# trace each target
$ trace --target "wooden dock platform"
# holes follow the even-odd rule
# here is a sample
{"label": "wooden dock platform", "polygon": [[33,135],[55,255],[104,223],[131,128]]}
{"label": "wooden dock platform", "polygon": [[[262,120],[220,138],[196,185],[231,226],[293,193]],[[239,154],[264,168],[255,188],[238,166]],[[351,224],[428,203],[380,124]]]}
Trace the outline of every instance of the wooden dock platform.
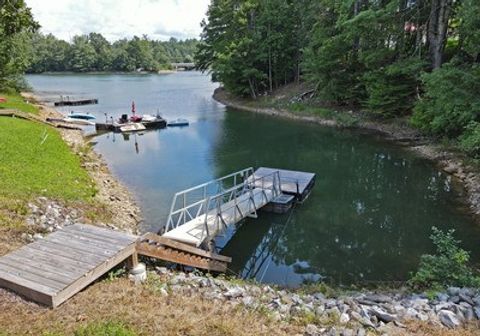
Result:
{"label": "wooden dock platform", "polygon": [[94,104],[98,104],[98,99],[83,99],[81,100],[63,100],[56,102],[54,102],[54,106],[78,106]]}
{"label": "wooden dock platform", "polygon": [[43,239],[27,245],[0,258],[0,286],[14,291],[32,300],[51,307],[56,307],[120,263],[130,257],[136,261],[136,246],[137,236],[89,225],[76,224],[50,234]]}

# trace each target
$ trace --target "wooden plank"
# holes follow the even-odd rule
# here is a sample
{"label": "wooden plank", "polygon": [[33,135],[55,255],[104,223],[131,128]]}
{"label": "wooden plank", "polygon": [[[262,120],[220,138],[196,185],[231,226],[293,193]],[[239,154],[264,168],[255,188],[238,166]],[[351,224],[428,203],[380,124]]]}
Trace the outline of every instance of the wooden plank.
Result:
{"label": "wooden plank", "polygon": [[57,270],[54,270],[46,265],[39,265],[33,264],[29,262],[28,258],[23,258],[16,256],[6,256],[0,260],[0,264],[9,266],[38,276],[55,282],[60,286],[65,286],[75,279],[74,278]]}
{"label": "wooden plank", "polygon": [[28,245],[20,250],[18,250],[11,253],[6,257],[16,257],[27,258],[32,265],[37,264],[41,266],[41,267],[48,266],[54,267],[56,270],[60,269],[64,272],[75,277],[80,276],[83,272],[87,271],[93,267],[94,265],[78,261],[73,261],[69,259],[56,255],[55,255],[31,248]]}
{"label": "wooden plank", "polygon": [[194,254],[213,259],[225,262],[231,262],[232,260],[230,257],[224,256],[209,252],[203,250],[192,246],[187,244],[181,243],[152,233],[148,233],[143,236],[139,242],[143,241],[144,239],[148,239],[162,244],[171,247]]}
{"label": "wooden plank", "polygon": [[68,258],[72,260],[78,260],[83,261],[89,264],[96,264],[106,258],[97,254],[91,251],[86,252],[77,250],[68,245],[62,245],[50,240],[44,239],[28,245],[28,246],[35,249],[59,255]]}
{"label": "wooden plank", "polygon": [[8,281],[12,281],[19,284],[19,285],[28,287],[34,290],[51,296],[56,294],[59,290],[38,282],[38,278],[33,277],[33,279],[26,278],[22,276],[22,271],[17,270],[12,268],[8,266],[0,266],[0,279],[4,279]]}
{"label": "wooden plank", "polygon": [[135,236],[130,237],[128,236],[116,236],[108,235],[102,230],[90,230],[92,229],[73,225],[74,226],[68,227],[68,230],[63,230],[64,232],[68,232],[73,234],[77,234],[96,240],[103,242],[116,244],[118,245],[127,246],[139,238]]}
{"label": "wooden plank", "polygon": [[78,277],[72,274],[65,269],[56,267],[45,263],[39,263],[34,260],[31,260],[30,258],[19,255],[14,255],[10,254],[4,257],[1,262],[7,263],[13,266],[49,279],[65,285],[67,285]]}
{"label": "wooden plank", "polygon": [[16,266],[17,265],[12,265],[8,263],[4,263],[2,259],[0,259],[0,270],[14,275],[20,278],[30,281],[35,282],[42,286],[49,287],[52,291],[57,292],[65,288],[65,284],[63,284],[45,277],[45,274],[41,275],[41,274],[34,273],[29,270],[25,270]]}
{"label": "wooden plank", "polygon": [[225,272],[227,268],[227,264],[223,262],[214,260],[208,261],[203,261],[196,260],[187,256],[183,256],[179,253],[174,251],[170,251],[165,248],[152,246],[145,243],[136,248],[141,250],[138,252],[143,255],[159,259],[176,263],[189,266],[207,270],[221,272]]}
{"label": "wooden plank", "polygon": [[124,261],[134,253],[135,253],[135,243],[133,243],[129,246],[128,246],[114,255],[113,257],[106,260],[95,268],[74,282],[64,290],[56,295],[53,299],[53,307],[56,307],[75,294],[93,282],[101,276],[120,263]]}
{"label": "wooden plank", "polygon": [[8,289],[26,298],[47,306],[53,306],[53,297],[54,293],[50,294],[46,294],[33,288],[38,288],[38,286],[36,283],[20,278],[16,277],[12,275],[8,275],[2,274],[0,269],[0,287]]}
{"label": "wooden plank", "polygon": [[55,233],[55,238],[62,238],[67,241],[71,241],[77,243],[81,243],[90,247],[94,247],[102,249],[106,249],[112,251],[117,251],[129,245],[127,244],[109,243],[96,240],[97,239],[91,239],[80,234],[69,232],[59,231]]}
{"label": "wooden plank", "polygon": [[59,245],[62,245],[70,249],[85,253],[90,253],[95,254],[102,257],[102,258],[109,257],[113,256],[119,249],[113,250],[102,248],[98,248],[98,247],[86,244],[84,242],[74,241],[67,241],[62,237],[54,237],[50,236],[47,238],[49,242],[53,242]]}
{"label": "wooden plank", "polygon": [[127,245],[136,240],[139,236],[132,235],[124,232],[116,231],[110,229],[89,225],[76,224],[74,225],[65,227],[63,231],[73,231],[84,232],[95,235],[100,236],[105,238],[118,240],[126,243]]}

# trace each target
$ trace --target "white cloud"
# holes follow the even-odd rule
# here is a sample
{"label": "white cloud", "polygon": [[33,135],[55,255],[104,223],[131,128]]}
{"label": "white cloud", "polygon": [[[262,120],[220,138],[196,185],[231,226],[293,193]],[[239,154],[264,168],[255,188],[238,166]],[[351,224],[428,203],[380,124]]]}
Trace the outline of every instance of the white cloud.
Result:
{"label": "white cloud", "polygon": [[43,33],[51,33],[58,37],[69,41],[74,35],[98,32],[105,36],[108,40],[112,41],[126,37],[129,38],[135,35],[139,36],[146,34],[152,39],[166,40],[172,37],[181,39],[198,37],[201,31],[200,22],[205,16],[210,0],[27,0],[27,5],[32,8],[35,19],[41,24]]}

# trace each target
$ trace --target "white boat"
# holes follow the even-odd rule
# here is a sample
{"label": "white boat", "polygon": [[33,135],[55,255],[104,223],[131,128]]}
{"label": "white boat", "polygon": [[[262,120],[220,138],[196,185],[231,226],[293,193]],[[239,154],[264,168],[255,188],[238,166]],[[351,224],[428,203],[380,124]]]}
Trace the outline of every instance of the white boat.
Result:
{"label": "white boat", "polygon": [[79,113],[71,112],[68,116],[67,114],[67,118],[75,119],[86,120],[90,120],[95,119],[97,118],[89,113]]}
{"label": "white boat", "polygon": [[150,114],[146,114],[142,116],[142,121],[151,122],[156,121],[158,118],[156,116],[148,115]]}
{"label": "white boat", "polygon": [[82,119],[78,119],[67,117],[63,119],[64,122],[81,125],[85,125],[94,126],[95,124],[96,123],[88,120]]}
{"label": "white boat", "polygon": [[173,127],[177,126],[187,126],[189,125],[189,121],[185,119],[181,118],[167,122],[167,126]]}
{"label": "white boat", "polygon": [[120,131],[123,132],[131,132],[142,131],[146,129],[146,128],[143,124],[139,123],[130,123],[120,127]]}

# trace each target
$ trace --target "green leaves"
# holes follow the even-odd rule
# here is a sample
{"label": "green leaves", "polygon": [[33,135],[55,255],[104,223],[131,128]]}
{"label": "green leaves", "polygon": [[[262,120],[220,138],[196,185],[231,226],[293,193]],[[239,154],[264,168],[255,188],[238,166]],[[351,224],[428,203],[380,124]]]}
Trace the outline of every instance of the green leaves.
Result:
{"label": "green leaves", "polygon": [[468,264],[470,256],[468,252],[459,247],[460,241],[456,240],[453,235],[455,230],[451,229],[446,232],[442,231],[432,226],[432,232],[431,239],[436,248],[436,255],[423,255],[421,259],[419,269],[409,281],[409,285],[416,289],[441,289],[449,286],[472,287],[476,287],[480,286],[480,277],[472,269]]}
{"label": "green leaves", "polygon": [[425,131],[439,135],[451,137],[458,137],[472,121],[480,121],[480,97],[477,92],[480,92],[480,66],[476,65],[459,67],[452,64],[446,64],[441,68],[436,70],[431,73],[426,73],[422,75],[422,80],[425,87],[425,93],[421,100],[416,104],[415,111],[412,121],[414,124]]}
{"label": "green leaves", "polygon": [[24,85],[20,76],[27,65],[27,35],[37,30],[40,26],[34,20],[31,12],[23,0],[2,0],[0,8],[0,92],[11,88],[16,89]]}

